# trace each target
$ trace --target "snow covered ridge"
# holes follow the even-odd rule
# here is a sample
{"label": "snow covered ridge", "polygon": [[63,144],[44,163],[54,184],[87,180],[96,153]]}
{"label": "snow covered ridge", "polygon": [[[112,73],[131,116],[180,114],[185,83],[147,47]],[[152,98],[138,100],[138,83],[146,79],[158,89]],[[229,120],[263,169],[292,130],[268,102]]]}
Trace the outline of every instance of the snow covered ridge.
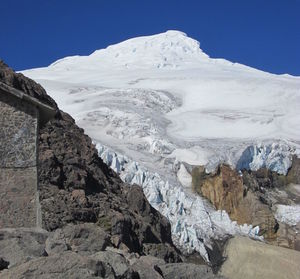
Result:
{"label": "snow covered ridge", "polygon": [[204,245],[211,247],[211,240],[222,238],[227,235],[233,235],[238,234],[258,238],[259,227],[254,228],[250,225],[239,226],[236,222],[230,220],[228,214],[224,211],[215,211],[207,201],[199,196],[190,194],[180,186],[176,185],[170,185],[168,181],[164,181],[158,173],[151,173],[137,163],[131,160],[127,157],[116,153],[110,149],[97,142],[96,147],[102,160],[119,174],[122,180],[130,184],[137,184],[141,186],[150,204],[168,218],[171,224],[172,236],[175,244],[185,251],[190,252],[197,251],[208,261],[208,255]]}

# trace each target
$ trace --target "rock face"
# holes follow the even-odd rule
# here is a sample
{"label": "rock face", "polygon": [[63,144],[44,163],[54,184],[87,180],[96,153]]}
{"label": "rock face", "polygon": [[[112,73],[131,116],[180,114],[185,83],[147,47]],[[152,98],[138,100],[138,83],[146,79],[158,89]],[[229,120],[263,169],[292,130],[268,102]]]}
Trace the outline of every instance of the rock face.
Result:
{"label": "rock face", "polygon": [[259,226],[259,235],[262,235],[268,243],[297,250],[299,249],[300,237],[298,232],[300,224],[293,225],[285,224],[276,220],[275,216],[276,204],[284,204],[288,205],[300,202],[298,188],[300,169],[300,159],[294,156],[291,165],[286,175],[279,174],[266,168],[261,168],[254,171],[244,169],[239,173],[228,166],[224,165],[220,165],[217,171],[211,174],[206,173],[204,167],[197,167],[192,170],[193,186],[194,190],[208,199],[214,205],[216,209],[225,210],[229,214],[231,219],[237,221],[238,224],[251,224],[254,226]]}
{"label": "rock face", "polygon": [[45,242],[48,236],[48,232],[44,230],[37,229],[23,228],[9,228],[5,229],[0,229],[0,257],[8,263],[9,267],[12,267],[23,263],[29,260],[36,258],[41,257],[46,255],[45,250]]}
{"label": "rock face", "polygon": [[0,81],[25,93],[32,97],[36,98],[37,99],[43,103],[48,105],[54,108],[58,109],[57,105],[53,99],[49,96],[47,94],[43,87],[32,80],[19,73],[16,73],[10,69],[1,59],[0,61]]}
{"label": "rock face", "polygon": [[300,158],[299,158],[296,156],[294,156],[292,160],[292,165],[288,172],[287,177],[289,183],[300,184]]}
{"label": "rock face", "polygon": [[44,229],[53,230],[69,223],[93,222],[104,228],[111,236],[113,241],[117,247],[124,245],[132,252],[144,252],[154,253],[146,247],[149,243],[154,246],[163,244],[166,255],[172,262],[179,259],[172,243],[169,223],[165,218],[150,206],[143,193],[141,188],[137,186],[130,187],[124,184],[116,174],[99,158],[90,138],[84,134],[82,129],[78,128],[70,116],[60,112],[59,116],[47,124],[40,132],[40,153],[39,157],[40,171],[39,181],[40,189],[40,201],[42,208],[42,217]]}
{"label": "rock face", "polygon": [[[275,240],[278,224],[271,209],[271,206],[262,202],[260,197],[258,194],[258,189],[263,189],[262,183],[266,183],[271,187],[275,187],[273,183],[274,180],[279,184],[280,179],[274,173],[269,171],[259,170],[256,172],[249,172],[245,171],[242,176],[235,170],[226,165],[220,165],[216,173],[210,174],[206,174],[203,167],[198,167],[193,170],[193,187],[198,193],[209,199],[216,209],[224,210],[229,214],[231,219],[237,221],[238,224],[250,224],[260,227],[260,235],[261,235],[270,240]],[[277,178],[272,180],[273,176]],[[251,173],[258,174],[255,176]]]}
{"label": "rock face", "polygon": [[211,269],[206,266],[191,264],[179,263],[181,264],[170,264],[158,265],[161,270],[164,277],[164,278],[169,279],[180,279],[199,278],[205,279],[218,278],[225,278],[221,276],[216,276],[212,273]]}
{"label": "rock face", "polygon": [[238,214],[237,209],[239,205],[243,199],[244,192],[243,181],[242,177],[235,171],[231,169],[229,165],[220,165],[217,170],[215,174],[206,174],[204,168],[197,168],[193,170],[193,180],[192,182],[195,190],[200,194],[209,199],[218,210],[225,210],[229,214],[232,219],[236,220]]}

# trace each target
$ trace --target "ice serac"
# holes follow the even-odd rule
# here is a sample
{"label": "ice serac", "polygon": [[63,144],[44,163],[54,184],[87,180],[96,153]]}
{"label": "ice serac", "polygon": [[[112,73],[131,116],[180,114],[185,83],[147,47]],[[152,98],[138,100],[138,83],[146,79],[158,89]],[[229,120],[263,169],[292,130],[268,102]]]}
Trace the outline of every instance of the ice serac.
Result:
{"label": "ice serac", "polygon": [[222,59],[212,59],[201,50],[199,42],[178,31],[168,31],[157,35],[134,38],[95,52],[87,56],[74,56],[61,59],[48,67],[24,71],[25,74],[42,84],[63,110],[71,114],[79,125],[97,142],[121,155],[116,156],[112,153],[99,150],[106,162],[119,172],[125,181],[141,185],[151,203],[171,220],[174,238],[183,246],[200,251],[205,256],[203,241],[215,237],[223,236],[225,232],[233,233],[241,228],[230,221],[227,214],[216,211],[204,200],[194,195],[190,189],[188,171],[180,166],[203,165],[208,171],[212,171],[221,163],[226,163],[233,167],[254,170],[263,166],[285,175],[290,165],[292,154],[300,155],[300,77],[271,74]]}
{"label": "ice serac", "polygon": [[274,142],[270,144],[261,144],[248,146],[243,152],[241,156],[238,161],[236,166],[238,170],[246,169],[255,171],[261,168],[266,168],[273,171],[277,172],[277,173],[286,175],[288,170],[291,165],[292,154],[294,153],[294,149],[288,145],[284,143],[276,143]]}

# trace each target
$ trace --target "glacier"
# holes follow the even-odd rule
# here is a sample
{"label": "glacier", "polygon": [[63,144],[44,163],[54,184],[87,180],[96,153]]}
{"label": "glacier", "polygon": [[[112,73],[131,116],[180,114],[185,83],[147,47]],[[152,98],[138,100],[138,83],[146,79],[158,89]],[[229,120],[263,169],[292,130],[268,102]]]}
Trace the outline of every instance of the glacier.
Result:
{"label": "glacier", "polygon": [[86,56],[72,56],[61,59],[46,67],[27,70],[22,73],[40,83],[55,100],[61,109],[70,114],[75,120],[96,143],[100,154],[104,161],[120,174],[124,181],[141,185],[151,204],[170,220],[175,243],[189,250],[197,250],[207,259],[205,245],[210,245],[212,239],[221,238],[228,234],[247,234],[257,231],[247,225],[241,227],[231,221],[226,213],[217,211],[205,200],[192,192],[188,167],[203,165],[207,172],[212,172],[219,164],[224,162],[238,169],[248,169],[255,170],[261,167],[265,167],[285,175],[291,164],[292,155],[300,155],[300,77],[267,73],[247,66],[221,59],[213,59],[203,52],[199,42],[178,31],[171,30],[157,35],[134,38],[94,52]]}

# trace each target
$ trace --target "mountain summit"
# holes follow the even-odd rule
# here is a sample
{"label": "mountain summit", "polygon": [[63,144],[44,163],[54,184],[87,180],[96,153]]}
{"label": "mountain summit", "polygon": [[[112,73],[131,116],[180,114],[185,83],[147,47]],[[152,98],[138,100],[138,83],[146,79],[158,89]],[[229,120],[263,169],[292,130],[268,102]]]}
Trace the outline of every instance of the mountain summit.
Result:
{"label": "mountain summit", "polygon": [[105,49],[97,50],[85,59],[78,57],[71,57],[66,59],[62,59],[52,64],[51,66],[57,66],[68,65],[71,60],[78,59],[85,64],[94,63],[102,63],[108,62],[114,65],[123,66],[127,68],[135,67],[176,68],[199,61],[207,59],[209,57],[200,50],[200,42],[188,37],[184,32],[170,30],[156,35],[139,37],[127,40],[123,42],[110,46]]}

